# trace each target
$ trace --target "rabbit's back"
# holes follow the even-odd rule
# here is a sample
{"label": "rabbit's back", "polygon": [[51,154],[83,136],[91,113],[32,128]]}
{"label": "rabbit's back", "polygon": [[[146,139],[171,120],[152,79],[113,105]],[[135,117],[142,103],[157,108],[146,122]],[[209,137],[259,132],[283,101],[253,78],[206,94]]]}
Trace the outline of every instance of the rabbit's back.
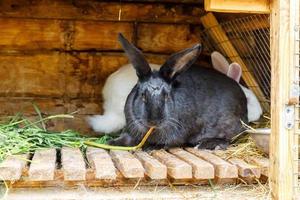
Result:
{"label": "rabbit's back", "polygon": [[[223,74],[211,69],[198,67],[200,66],[193,66],[178,78],[179,84],[174,95],[176,111],[174,110],[180,121],[184,125],[187,132],[185,135],[191,135],[189,136],[197,135],[197,137],[204,138],[208,137],[213,138],[217,137],[221,138],[225,137],[229,139],[243,130],[240,120],[241,120],[247,123],[247,103],[245,95],[237,83]],[[193,143],[193,136],[190,142]]]}

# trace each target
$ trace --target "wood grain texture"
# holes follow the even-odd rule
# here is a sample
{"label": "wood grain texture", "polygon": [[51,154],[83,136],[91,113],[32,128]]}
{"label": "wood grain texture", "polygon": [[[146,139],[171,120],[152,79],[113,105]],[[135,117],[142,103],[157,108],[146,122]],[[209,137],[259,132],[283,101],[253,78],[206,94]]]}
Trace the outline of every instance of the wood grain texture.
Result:
{"label": "wood grain texture", "polygon": [[117,176],[116,169],[108,152],[105,150],[97,148],[88,147],[86,153],[88,161],[91,166],[95,171],[95,178],[98,179],[109,179],[113,180],[116,179]]}
{"label": "wood grain texture", "polygon": [[175,149],[170,149],[169,152],[186,162],[192,166],[193,170],[193,177],[197,179],[213,179],[215,174],[214,173],[214,169],[213,165],[206,161],[205,161],[198,157],[182,149],[178,148],[173,148]]}
{"label": "wood grain texture", "polygon": [[267,177],[269,177],[269,171],[270,163],[269,159],[264,157],[260,158],[252,157],[250,157],[247,159],[248,163],[253,163],[255,165],[259,166],[261,170],[261,174]]}
{"label": "wood grain texture", "polygon": [[243,160],[235,158],[231,158],[231,159],[227,160],[234,165],[237,166],[238,170],[239,176],[243,178],[255,179],[255,178],[259,179],[261,174],[261,170],[260,167],[253,165],[251,165],[247,163]]}
{"label": "wood grain texture", "polygon": [[133,24],[129,23],[115,22],[106,22],[84,21],[76,21],[74,25],[74,29],[73,42],[70,46],[71,49],[89,49],[112,50],[120,50],[121,47],[117,39],[118,33],[122,33],[128,40],[132,40],[133,30]]}
{"label": "wood grain texture", "polygon": [[235,178],[239,177],[238,176],[238,170],[236,166],[229,163],[225,161],[219,157],[209,152],[204,150],[200,150],[193,148],[186,148],[187,151],[207,161],[213,165],[215,169],[215,176],[222,179]]}
{"label": "wood grain texture", "polygon": [[[118,2],[105,2],[93,0],[79,1],[71,1],[49,0],[37,1],[3,0],[0,5],[0,17],[32,18],[43,19],[73,19],[111,21],[119,21],[119,10],[121,7],[121,12],[120,21],[140,21],[147,22],[170,23],[200,23],[200,17],[204,10],[198,0],[196,4],[192,5],[176,4],[166,4],[162,1],[153,3],[142,3],[138,2],[132,3],[127,3],[123,0],[121,4]],[[175,1],[168,1],[173,3]]]}
{"label": "wood grain texture", "polygon": [[35,152],[31,163],[30,162],[29,175],[29,179],[35,181],[42,181],[53,180],[54,178],[54,174],[56,166],[56,149],[47,149],[43,150],[39,150]]}
{"label": "wood grain texture", "polygon": [[22,155],[8,156],[4,161],[0,163],[0,176],[1,180],[14,181],[15,181],[20,179],[24,168],[25,168],[29,154],[26,154]]}
{"label": "wood grain texture", "polygon": [[0,77],[1,81],[0,88],[0,95],[5,97],[10,96],[28,96],[32,95],[41,96],[48,95],[53,97],[57,97],[62,96],[65,87],[64,86],[63,72],[61,66],[64,66],[63,58],[61,54],[57,53],[52,53],[50,54],[44,54],[28,55],[24,56],[20,55],[0,55]]}
{"label": "wood grain texture", "polygon": [[116,150],[112,150],[111,149],[110,154],[115,165],[125,178],[140,178],[144,177],[144,173],[145,171],[140,161],[129,152],[127,151]]}
{"label": "wood grain texture", "polygon": [[74,21],[66,20],[38,19],[21,19],[13,18],[6,19],[0,18],[0,53],[22,52],[35,51],[109,51],[122,50],[117,38],[118,33],[123,33],[130,42],[133,39],[135,31],[137,32],[137,43],[145,52],[170,53],[189,47],[199,42],[198,34],[200,30],[198,26],[179,24],[168,24],[142,23],[138,24],[137,28],[134,32],[134,23],[126,22],[118,22],[85,21],[79,20]]}
{"label": "wood grain texture", "polygon": [[197,35],[197,29],[192,31],[189,25],[170,25],[150,24],[142,23],[138,25],[138,40],[137,44],[143,51],[148,52],[159,52],[157,51],[168,53],[172,53],[191,47],[196,44],[200,42],[199,38]]}
{"label": "wood grain texture", "polygon": [[175,156],[169,153],[164,150],[154,150],[156,151],[152,151],[151,154],[154,158],[158,159],[159,161],[167,166],[167,172],[169,177],[176,179],[190,179],[193,177],[192,170],[192,166],[185,162],[179,159]]}
{"label": "wood grain texture", "polygon": [[64,34],[61,30],[61,26],[62,22],[55,20],[43,20],[21,19],[0,19],[0,45],[1,51],[6,50],[4,49],[12,51],[15,50],[22,50],[29,49],[27,50],[44,49],[62,49],[64,46],[64,38],[63,34]]}
{"label": "wood grain texture", "polygon": [[225,4],[224,1],[220,0],[205,0],[204,2],[205,10],[208,11],[218,12],[237,13],[261,13],[259,14],[266,13],[270,13],[270,0],[227,0]]}
{"label": "wood grain texture", "polygon": [[[296,51],[295,47],[299,45],[295,40],[295,35],[298,35],[299,30],[295,32],[296,25],[299,26],[299,0],[273,0],[271,3],[271,59],[271,109],[271,123],[270,146],[270,171],[269,176],[271,191],[271,197],[278,200],[289,199],[294,199],[298,196],[295,192],[294,186],[298,181],[298,177],[294,175],[298,170],[295,166],[296,162],[295,161],[298,157],[298,149],[294,147],[298,141],[298,137],[295,133],[298,123],[289,130],[286,125],[287,116],[286,111],[289,100],[293,95],[291,94],[293,89],[293,81],[297,81],[294,76],[300,72],[295,67],[299,65],[299,55],[295,55]],[[298,86],[298,82],[296,82],[294,86]],[[298,94],[294,96],[298,99]],[[298,108],[294,112],[298,112]]]}
{"label": "wood grain texture", "polygon": [[145,174],[151,178],[152,179],[166,179],[167,177],[167,167],[151,156],[147,153],[142,151],[137,151],[139,152],[135,152],[134,154],[140,161],[142,163],[145,170]]}
{"label": "wood grain texture", "polygon": [[[24,97],[24,99],[31,97],[47,97],[56,98],[67,97],[71,99],[78,98],[97,98],[101,100],[102,94],[102,89],[107,77],[118,69],[123,65],[128,63],[128,60],[123,53],[98,53],[94,54],[84,53],[54,53],[15,55],[0,55],[0,76],[1,80],[0,89],[0,97]],[[164,55],[146,54],[147,60],[152,63],[162,64],[168,56]]]}
{"label": "wood grain texture", "polygon": [[76,181],[85,180],[86,176],[86,168],[84,159],[80,149],[76,148],[63,147],[61,150],[61,163],[64,176],[64,180],[69,181]]}

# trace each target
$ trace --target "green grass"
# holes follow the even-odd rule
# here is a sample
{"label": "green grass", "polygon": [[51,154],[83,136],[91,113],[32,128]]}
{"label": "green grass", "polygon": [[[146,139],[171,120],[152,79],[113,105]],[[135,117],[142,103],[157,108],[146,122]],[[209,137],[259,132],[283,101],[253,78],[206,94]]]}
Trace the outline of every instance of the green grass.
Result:
{"label": "green grass", "polygon": [[61,132],[51,131],[47,130],[45,123],[47,120],[56,119],[73,118],[73,115],[67,115],[63,114],[59,115],[54,115],[43,118],[42,117],[41,113],[37,107],[35,107],[39,117],[39,119],[33,122],[19,114],[9,120],[5,122],[0,123],[0,162],[4,160],[7,156],[11,155],[27,153],[33,152],[38,149],[49,148],[60,148],[64,146],[72,147],[85,148],[84,141],[92,141],[101,144],[105,144],[110,138],[109,136],[95,137],[86,137],[81,135],[77,132],[72,130],[66,130]]}

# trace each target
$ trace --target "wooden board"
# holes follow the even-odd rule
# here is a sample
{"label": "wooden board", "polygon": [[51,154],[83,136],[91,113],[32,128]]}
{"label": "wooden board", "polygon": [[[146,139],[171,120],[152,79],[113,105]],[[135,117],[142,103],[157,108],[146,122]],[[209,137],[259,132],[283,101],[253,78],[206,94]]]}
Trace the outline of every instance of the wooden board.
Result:
{"label": "wooden board", "polygon": [[60,66],[64,66],[63,59],[62,55],[58,53],[53,53],[49,54],[27,55],[26,56],[20,55],[0,55],[0,77],[1,81],[0,88],[0,94],[2,97],[15,96],[44,96],[46,95],[54,97],[62,96],[64,89],[64,81],[63,74],[61,70]]}
{"label": "wooden board", "polygon": [[129,23],[115,22],[106,22],[84,21],[76,21],[74,24],[74,35],[70,36],[72,40],[69,46],[70,49],[82,49],[80,50],[88,49],[111,50],[120,50],[121,47],[117,39],[118,37],[118,33],[122,33],[129,40],[131,40],[133,33],[133,24]]}
{"label": "wooden board", "polygon": [[238,177],[238,170],[236,166],[231,164],[227,162],[215,155],[209,152],[204,150],[200,150],[193,148],[186,148],[187,151],[207,161],[213,165],[215,169],[215,175],[221,179],[233,179]]}
{"label": "wooden board", "polygon": [[79,20],[75,21],[70,21],[43,19],[4,19],[0,18],[0,53],[9,54],[13,52],[27,52],[54,51],[58,50],[63,51],[111,51],[122,50],[117,38],[118,33],[123,33],[128,40],[132,40],[134,32],[136,32],[137,45],[145,52],[149,52],[162,53],[166,54],[175,52],[199,43],[199,39],[198,35],[200,30],[199,27],[190,28],[190,25],[178,24],[167,24],[141,23],[136,26],[132,23],[126,22],[119,22],[83,21]]}
{"label": "wooden board", "polygon": [[44,181],[53,180],[54,178],[54,174],[56,166],[56,149],[46,149],[44,150],[39,150],[35,152],[33,158],[31,163],[30,161],[29,178],[30,180],[39,181]]}
{"label": "wooden board", "polygon": [[131,154],[130,152],[117,150],[113,150],[109,152],[116,166],[123,176],[127,178],[142,178],[144,177],[144,173],[145,171],[140,161]]}
{"label": "wooden board", "polygon": [[86,167],[84,159],[79,149],[75,148],[63,147],[61,151],[61,162],[64,178],[64,180],[69,181],[76,181],[85,180],[86,176]]}
{"label": "wooden board", "polygon": [[192,166],[183,161],[179,159],[175,156],[169,153],[164,150],[156,150],[151,152],[151,155],[157,159],[162,163],[166,165],[168,170],[168,176],[169,176],[175,179],[190,179],[193,177],[192,172]]}
{"label": "wooden board", "polygon": [[[200,17],[204,9],[197,0],[193,1],[197,4],[192,5],[174,4],[164,4],[164,1],[152,3],[142,3],[138,2],[132,3],[127,3],[123,0],[121,4],[118,2],[106,2],[91,0],[71,2],[72,1],[48,0],[33,2],[27,1],[5,0],[1,2],[0,11],[0,17],[11,18],[25,18],[48,19],[64,19],[73,20],[78,19],[85,20],[118,21],[120,9],[121,9],[120,21],[136,21],[166,23],[200,23]],[[169,2],[175,2],[170,0]],[[177,1],[181,3],[183,1]]]}
{"label": "wooden board", "polygon": [[196,29],[192,33],[189,25],[163,25],[157,24],[143,23],[138,25],[138,39],[137,44],[143,51],[148,52],[156,52],[158,51],[168,53],[173,53],[193,46],[200,42],[199,36],[198,35]]}
{"label": "wooden board", "polygon": [[134,154],[140,161],[142,163],[145,170],[145,174],[151,178],[152,179],[166,179],[167,177],[167,167],[151,156],[147,153],[142,151],[137,151],[139,152],[135,152]]}
{"label": "wooden board", "polygon": [[270,13],[270,0],[228,0],[225,2],[222,0],[205,0],[204,2],[205,10],[208,11],[218,12],[239,13]]}
{"label": "wooden board", "polygon": [[29,155],[27,154],[23,155],[8,156],[2,163],[0,163],[0,179],[3,180],[15,181],[20,179],[23,171],[27,163],[27,160]]}
{"label": "wooden board", "polygon": [[102,149],[96,148],[88,147],[86,153],[88,161],[91,166],[95,171],[95,178],[100,179],[109,179],[113,180],[116,179],[117,175],[116,169],[108,152]]}
{"label": "wooden board", "polygon": [[8,50],[12,51],[15,50],[22,50],[29,49],[27,50],[44,49],[46,48],[51,49],[62,49],[64,46],[64,34],[61,30],[61,22],[56,20],[41,20],[21,19],[15,20],[17,19],[6,19],[0,18],[0,45],[1,51]]}
{"label": "wooden board", "polygon": [[214,169],[213,165],[194,155],[182,149],[178,148],[173,148],[175,149],[170,149],[169,152],[186,162],[192,166],[193,170],[193,177],[196,179],[213,179],[214,177]]}

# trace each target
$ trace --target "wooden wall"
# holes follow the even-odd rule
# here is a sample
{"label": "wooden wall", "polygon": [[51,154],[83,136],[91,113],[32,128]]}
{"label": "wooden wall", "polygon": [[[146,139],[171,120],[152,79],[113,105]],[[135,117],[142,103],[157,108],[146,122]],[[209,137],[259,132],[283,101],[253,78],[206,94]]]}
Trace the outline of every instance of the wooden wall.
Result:
{"label": "wooden wall", "polygon": [[[35,102],[45,114],[69,113],[77,110],[76,120],[56,123],[48,123],[51,128],[72,128],[85,132],[90,132],[84,119],[88,115],[102,112],[102,101],[101,90],[107,76],[116,70],[122,65],[128,62],[123,53],[117,41],[117,33],[121,32],[145,52],[149,61],[155,63],[162,63],[168,54],[190,46],[199,42],[198,35],[201,27],[200,16],[204,14],[203,5],[194,0],[180,1],[182,3],[173,3],[178,1],[161,0],[154,3],[150,1],[121,1],[104,1],[88,0],[84,1],[70,0],[43,0],[39,1],[17,0],[2,0],[0,4],[0,116],[13,115],[19,111],[33,116],[34,112],[30,102]],[[120,8],[121,15],[119,20]]]}

